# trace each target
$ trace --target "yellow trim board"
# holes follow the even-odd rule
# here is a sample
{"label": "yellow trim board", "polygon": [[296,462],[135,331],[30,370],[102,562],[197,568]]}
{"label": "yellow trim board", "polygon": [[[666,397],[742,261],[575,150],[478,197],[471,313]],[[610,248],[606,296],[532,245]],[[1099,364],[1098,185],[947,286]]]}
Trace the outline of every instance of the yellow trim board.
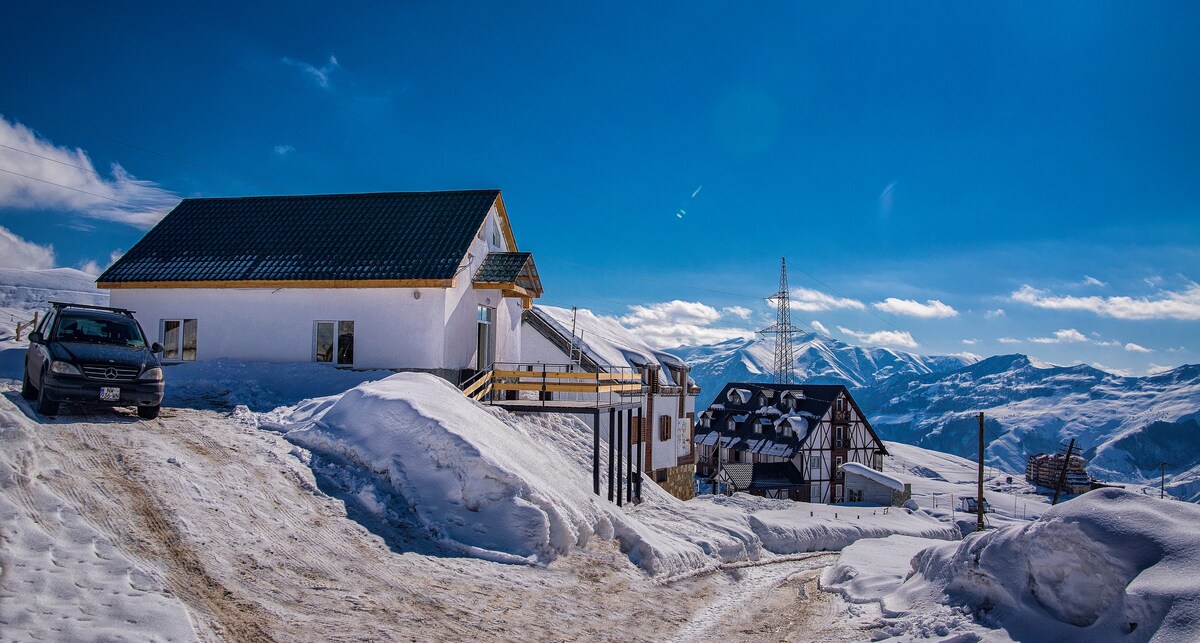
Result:
{"label": "yellow trim board", "polygon": [[501,229],[509,246],[509,252],[519,252],[507,213],[501,192],[497,196],[494,204],[497,210],[499,220],[502,224]]}

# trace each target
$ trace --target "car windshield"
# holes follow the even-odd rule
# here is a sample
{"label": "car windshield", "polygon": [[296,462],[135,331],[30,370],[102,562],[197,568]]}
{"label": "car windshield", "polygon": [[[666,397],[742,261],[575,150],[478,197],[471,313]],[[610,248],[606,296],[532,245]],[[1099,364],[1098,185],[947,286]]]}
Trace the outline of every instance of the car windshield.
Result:
{"label": "car windshield", "polygon": [[132,319],[122,318],[103,318],[65,314],[59,320],[54,338],[58,341],[121,345],[141,348],[146,346],[145,339],[136,323]]}

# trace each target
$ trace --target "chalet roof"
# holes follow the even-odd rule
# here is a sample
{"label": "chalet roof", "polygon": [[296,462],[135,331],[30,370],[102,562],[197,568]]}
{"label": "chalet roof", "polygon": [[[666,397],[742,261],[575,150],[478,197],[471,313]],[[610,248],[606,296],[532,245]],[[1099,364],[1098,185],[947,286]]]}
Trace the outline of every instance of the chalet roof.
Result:
{"label": "chalet roof", "polygon": [[499,189],[480,190],[185,199],[96,280],[101,284],[133,284],[148,282],[452,280],[473,239],[494,203],[501,212],[502,225],[507,225]]}
{"label": "chalet roof", "polygon": [[474,275],[474,282],[515,282],[520,275],[527,262],[531,259],[533,253],[525,252],[505,252],[501,253],[493,252],[487,255]]}
{"label": "chalet roof", "polygon": [[770,463],[725,463],[721,467],[736,490],[741,491],[793,488],[804,484],[804,479],[791,461]]}
{"label": "chalet roof", "polygon": [[[709,418],[709,427],[697,426],[694,440],[696,444],[712,446],[719,443],[724,448],[790,457],[796,453],[811,434],[811,430],[799,435],[799,429],[786,418],[798,416],[806,419],[810,428],[828,412],[839,394],[843,394],[857,408],[847,389],[841,385],[752,383],[728,383],[703,414]],[[875,435],[860,409],[859,413],[870,434]],[[773,418],[769,426],[758,422],[763,417]],[[789,435],[781,430],[785,424],[795,431]],[[879,442],[881,450],[886,454],[886,448]],[[791,398],[795,402],[788,402],[783,398]],[[728,427],[731,419],[734,424],[733,428]],[[761,430],[754,431],[756,424]]]}

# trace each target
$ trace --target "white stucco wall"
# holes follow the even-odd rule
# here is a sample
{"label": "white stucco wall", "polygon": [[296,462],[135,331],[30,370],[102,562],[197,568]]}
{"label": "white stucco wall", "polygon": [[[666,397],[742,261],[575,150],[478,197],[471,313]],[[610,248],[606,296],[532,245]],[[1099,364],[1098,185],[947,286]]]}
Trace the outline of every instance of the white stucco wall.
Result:
{"label": "white stucco wall", "polygon": [[[197,359],[233,358],[249,361],[284,362],[305,362],[313,360],[315,320],[353,320],[355,324],[355,366],[366,368],[458,368],[444,361],[443,325],[445,291],[441,289],[245,289],[223,288],[217,289],[112,289],[110,305],[132,309],[149,336],[161,342],[161,319],[197,319]],[[473,326],[462,341],[474,342]]]}

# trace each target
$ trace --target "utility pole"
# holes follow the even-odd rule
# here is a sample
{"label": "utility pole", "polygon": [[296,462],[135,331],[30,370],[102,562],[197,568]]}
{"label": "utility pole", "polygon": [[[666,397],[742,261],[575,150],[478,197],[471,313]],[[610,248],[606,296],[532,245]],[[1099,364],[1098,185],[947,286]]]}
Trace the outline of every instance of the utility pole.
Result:
{"label": "utility pole", "polygon": [[1073,450],[1075,439],[1073,437],[1070,441],[1065,458],[1062,463],[1062,467],[1060,473],[1051,505],[1056,505],[1062,488],[1064,485]]}
{"label": "utility pole", "polygon": [[790,297],[786,269],[786,257],[781,262],[780,286],[778,292],[766,298],[769,301],[773,301],[777,308],[777,322],[756,332],[764,336],[773,335],[777,338],[774,354],[773,372],[775,383],[780,384],[795,384],[795,362],[792,335],[799,330],[790,322]]}
{"label": "utility pole", "polygon": [[980,532],[984,530],[984,463],[985,453],[984,430],[984,412],[979,412],[978,417],[979,425],[978,448],[978,485],[977,508],[977,521],[976,530]]}
{"label": "utility pole", "polygon": [[1161,479],[1160,484],[1160,499],[1165,499],[1165,467],[1169,465],[1165,461],[1159,462]]}

